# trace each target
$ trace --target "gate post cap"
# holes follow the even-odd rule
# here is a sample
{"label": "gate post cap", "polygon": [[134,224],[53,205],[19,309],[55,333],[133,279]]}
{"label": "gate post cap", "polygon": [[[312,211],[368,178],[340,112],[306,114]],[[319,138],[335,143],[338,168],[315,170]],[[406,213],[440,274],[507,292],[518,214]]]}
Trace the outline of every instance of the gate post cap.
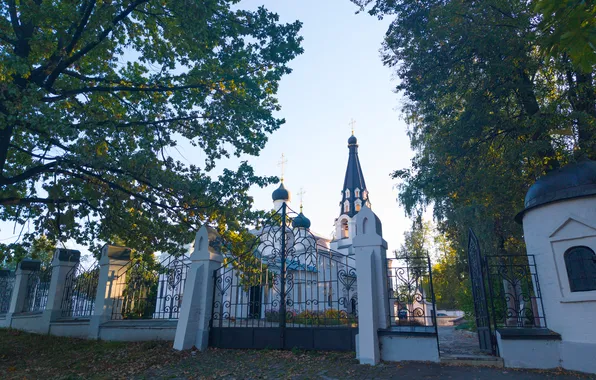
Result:
{"label": "gate post cap", "polygon": [[23,271],[27,270],[28,271],[36,271],[40,270],[41,266],[41,262],[40,260],[28,259],[24,259],[18,264],[18,268]]}
{"label": "gate post cap", "polygon": [[12,276],[12,271],[8,269],[0,269],[0,277],[8,277]]}
{"label": "gate post cap", "polygon": [[111,262],[118,261],[126,261],[126,262],[130,261],[131,249],[127,247],[108,244],[105,244],[102,248],[102,252],[100,262],[100,264],[107,264]]}
{"label": "gate post cap", "polygon": [[353,247],[364,246],[381,246],[387,249],[387,243],[382,237],[382,223],[376,214],[368,207],[365,204],[356,215],[356,234],[353,239]]}
{"label": "gate post cap", "polygon": [[221,254],[221,247],[223,243],[223,240],[217,231],[213,228],[204,224],[197,233],[195,237],[194,248],[191,258],[192,261],[207,260],[222,262],[224,257]]}
{"label": "gate post cap", "polygon": [[76,263],[80,262],[81,251],[76,250],[60,248],[56,248],[52,261],[53,263],[58,264],[58,262],[69,262]]}

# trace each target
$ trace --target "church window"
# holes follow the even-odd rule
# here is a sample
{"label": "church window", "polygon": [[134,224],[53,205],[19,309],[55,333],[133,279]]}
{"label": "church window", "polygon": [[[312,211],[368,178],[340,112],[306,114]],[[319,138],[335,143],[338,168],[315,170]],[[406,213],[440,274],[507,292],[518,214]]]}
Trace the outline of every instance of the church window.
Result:
{"label": "church window", "polygon": [[348,221],[344,219],[342,222],[341,227],[341,237],[344,238],[348,238],[349,236],[349,230]]}
{"label": "church window", "polygon": [[346,189],[345,194],[346,199],[349,198],[350,198],[350,190],[348,189]]}
{"label": "church window", "polygon": [[360,191],[357,187],[355,190],[355,197],[358,198],[360,197]]}
{"label": "church window", "polygon": [[349,201],[346,201],[344,204],[344,212],[350,212],[350,205]]}
{"label": "church window", "polygon": [[596,290],[596,255],[592,249],[584,246],[577,246],[569,249],[565,252],[564,257],[565,264],[567,271],[570,288],[570,292],[578,292]]}
{"label": "church window", "polygon": [[366,234],[368,221],[368,218],[365,218],[362,225],[362,233],[365,234]]}
{"label": "church window", "polygon": [[356,204],[355,207],[355,211],[358,212],[360,211],[361,207],[361,205],[360,204]]}
{"label": "church window", "polygon": [[361,206],[362,202],[359,198],[355,203],[355,211],[358,212],[361,210]]}
{"label": "church window", "polygon": [[364,199],[366,200],[368,196],[368,193],[365,189],[363,192],[363,199]]}

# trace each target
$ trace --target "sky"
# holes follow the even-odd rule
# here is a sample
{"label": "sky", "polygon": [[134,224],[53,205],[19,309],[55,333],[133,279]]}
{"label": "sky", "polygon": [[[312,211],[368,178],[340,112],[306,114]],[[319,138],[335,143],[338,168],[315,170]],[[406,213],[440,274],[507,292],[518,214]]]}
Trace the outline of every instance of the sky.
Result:
{"label": "sky", "polygon": [[[246,8],[255,8],[260,5],[279,14],[281,21],[288,22],[299,20],[303,23],[302,31],[304,53],[289,64],[294,71],[282,79],[278,95],[282,109],[278,115],[286,119],[286,124],[272,135],[258,158],[247,158],[259,175],[280,175],[279,161],[283,152],[288,160],[285,176],[285,185],[293,194],[291,207],[298,211],[300,188],[304,189],[304,213],[312,222],[311,228],[318,233],[328,235],[332,232],[334,219],[339,216],[341,195],[348,157],[347,139],[351,136],[350,119],[355,119],[355,134],[359,142],[359,155],[373,210],[382,221],[384,236],[391,250],[396,249],[403,240],[403,232],[411,226],[397,200],[396,181],[389,177],[393,170],[409,167],[412,154],[406,132],[406,126],[400,111],[403,100],[393,91],[398,83],[391,69],[382,65],[379,49],[391,19],[380,20],[365,13],[356,14],[359,8],[348,0],[269,0],[244,0],[240,5]],[[252,191],[257,209],[272,209],[271,194],[276,185]]]}
{"label": "sky", "polygon": [[[304,53],[289,64],[294,71],[281,80],[278,96],[282,110],[275,116],[287,119],[286,123],[270,136],[269,141],[258,157],[251,156],[221,160],[216,171],[237,166],[240,160],[248,160],[258,175],[281,175],[281,169],[278,164],[283,153],[288,161],[285,172],[285,185],[293,194],[291,207],[298,211],[300,188],[304,190],[304,213],[312,222],[311,229],[320,234],[331,236],[334,221],[339,215],[339,205],[348,157],[347,139],[351,136],[350,120],[355,119],[355,133],[359,142],[359,155],[373,210],[383,223],[383,235],[391,250],[397,249],[403,240],[403,234],[411,224],[397,200],[396,181],[390,178],[390,172],[409,166],[412,153],[400,109],[403,101],[393,90],[398,83],[391,69],[383,66],[379,52],[383,37],[391,20],[380,20],[365,13],[356,14],[359,8],[348,0],[243,0],[238,6],[252,10],[262,5],[279,14],[281,22],[301,21]],[[272,210],[271,194],[278,185],[273,185],[264,189],[256,188],[251,191],[257,209]],[[182,158],[189,163],[200,165],[204,162],[204,155],[188,144],[181,144],[178,148]],[[7,243],[14,240],[13,225],[4,223],[0,227],[0,240]],[[85,247],[73,246],[66,247],[86,251]]]}

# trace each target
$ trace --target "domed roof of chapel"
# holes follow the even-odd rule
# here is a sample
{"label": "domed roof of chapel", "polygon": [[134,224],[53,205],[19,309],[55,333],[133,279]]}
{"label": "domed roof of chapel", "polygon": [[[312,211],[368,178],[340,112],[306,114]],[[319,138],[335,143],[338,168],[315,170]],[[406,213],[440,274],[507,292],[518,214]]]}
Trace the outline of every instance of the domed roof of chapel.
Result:
{"label": "domed roof of chapel", "polygon": [[590,160],[582,160],[552,171],[541,177],[530,187],[525,197],[524,210],[517,214],[515,218],[516,222],[521,222],[523,218],[524,213],[533,208],[558,201],[576,198],[593,195],[596,195],[596,161]]}

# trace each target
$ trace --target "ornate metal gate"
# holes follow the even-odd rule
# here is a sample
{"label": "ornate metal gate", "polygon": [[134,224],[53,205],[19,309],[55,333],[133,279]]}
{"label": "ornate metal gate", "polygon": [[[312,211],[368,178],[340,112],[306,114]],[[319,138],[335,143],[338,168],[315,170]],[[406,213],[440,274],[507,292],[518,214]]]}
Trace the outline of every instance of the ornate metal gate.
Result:
{"label": "ornate metal gate", "polygon": [[491,329],[491,325],[483,269],[484,267],[478,240],[472,229],[469,229],[468,253],[469,271],[471,280],[477,330],[479,339],[480,349],[495,354],[496,352],[496,344]]}
{"label": "ornate metal gate", "polygon": [[214,297],[210,330],[210,346],[222,348],[250,348],[334,350],[354,350],[358,323],[356,274],[353,257],[343,253],[331,251],[300,222],[305,216],[297,214],[284,204],[262,227],[256,230],[254,242],[251,249],[240,255],[228,255],[221,267],[214,272]]}

